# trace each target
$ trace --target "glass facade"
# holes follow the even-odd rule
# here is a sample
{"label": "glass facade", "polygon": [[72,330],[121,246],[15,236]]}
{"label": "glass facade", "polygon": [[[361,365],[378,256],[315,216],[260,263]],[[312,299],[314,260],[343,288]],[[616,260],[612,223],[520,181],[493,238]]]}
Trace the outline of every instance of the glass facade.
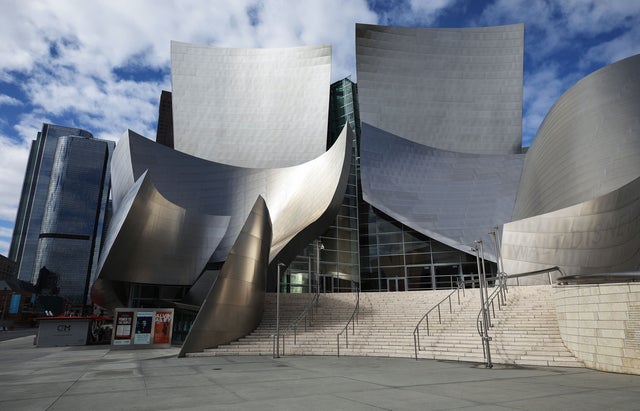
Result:
{"label": "glass facade", "polygon": [[86,305],[90,282],[96,268],[98,255],[95,251],[95,246],[100,243],[102,228],[100,221],[104,220],[105,206],[104,196],[109,194],[103,190],[108,186],[108,164],[113,143],[81,137],[65,136],[57,139],[57,147],[53,163],[47,199],[36,254],[32,282],[37,284],[40,272],[44,269],[56,275],[58,292],[73,304]]}
{"label": "glass facade", "polygon": [[[402,291],[448,289],[456,286],[459,280],[477,280],[478,272],[476,256],[455,249],[428,237],[400,223],[366,203],[362,198],[359,186],[359,153],[360,124],[357,91],[357,85],[347,78],[331,85],[327,148],[334,143],[344,125],[348,123],[355,132],[351,169],[348,185],[341,209],[334,224],[295,259],[281,277],[281,291],[293,293],[307,292],[315,289],[318,277],[320,292],[353,292],[359,287],[364,291]],[[497,270],[495,263],[485,261],[485,271],[490,278]]]}
{"label": "glass facade", "polygon": [[305,249],[289,266],[281,278],[281,288],[282,292],[300,293],[315,289],[318,278],[320,292],[351,292],[356,290],[359,283],[358,208],[358,142],[360,126],[356,94],[357,85],[348,79],[344,79],[331,85],[330,91],[329,120],[327,142],[327,149],[333,145],[346,123],[356,132],[352,147],[352,161],[346,190],[343,202],[335,221],[323,235],[309,245]]}
{"label": "glass facade", "polygon": [[[402,291],[448,289],[456,287],[459,281],[467,281],[470,287],[474,286],[471,280],[478,281],[478,268],[476,256],[455,249],[428,237],[400,223],[364,202],[360,203],[361,284],[364,291]],[[485,260],[485,271],[488,277],[495,276],[496,265]]]}
{"label": "glass facade", "polygon": [[19,278],[37,285],[41,294],[48,295],[59,295],[79,309],[88,303],[89,286],[95,274],[109,202],[109,160],[116,143],[93,139],[90,133],[82,130],[45,124],[32,146],[11,246],[12,253],[19,257]]}
{"label": "glass facade", "polygon": [[44,123],[42,131],[38,133],[37,138],[33,143],[23,186],[18,215],[14,229],[11,248],[16,254],[14,259],[19,265],[18,278],[24,281],[31,282],[34,274],[34,262],[39,239],[40,231],[49,189],[49,185],[58,138],[67,135],[91,138],[91,134],[83,130]]}

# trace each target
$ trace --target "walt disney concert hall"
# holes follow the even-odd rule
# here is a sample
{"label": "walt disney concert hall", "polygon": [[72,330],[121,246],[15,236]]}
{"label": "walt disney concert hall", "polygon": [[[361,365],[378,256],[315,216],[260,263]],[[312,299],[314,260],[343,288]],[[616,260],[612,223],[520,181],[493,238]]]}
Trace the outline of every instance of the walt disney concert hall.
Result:
{"label": "walt disney concert hall", "polygon": [[[550,110],[528,151],[522,149],[524,25],[457,29],[392,27],[358,24],[355,29],[357,82],[340,81],[340,96],[331,82],[331,47],[315,46],[275,49],[233,49],[172,42],[171,49],[172,92],[162,94],[156,143],[128,130],[114,150],[111,168],[114,213],[107,232],[91,297],[95,304],[109,308],[130,306],[148,295],[197,314],[184,341],[182,355],[233,341],[251,332],[261,320],[266,292],[296,287],[275,281],[280,268],[301,272],[312,290],[312,257],[330,280],[331,291],[437,289],[478,274],[473,242],[484,239],[488,272],[525,273],[556,266],[562,275],[633,271],[640,267],[640,87],[640,56],[629,57],[591,74],[569,89]],[[320,260],[319,237],[326,248],[328,261]],[[336,100],[344,110],[335,123]],[[536,283],[535,275],[522,280]],[[490,240],[493,231],[500,241]]]}

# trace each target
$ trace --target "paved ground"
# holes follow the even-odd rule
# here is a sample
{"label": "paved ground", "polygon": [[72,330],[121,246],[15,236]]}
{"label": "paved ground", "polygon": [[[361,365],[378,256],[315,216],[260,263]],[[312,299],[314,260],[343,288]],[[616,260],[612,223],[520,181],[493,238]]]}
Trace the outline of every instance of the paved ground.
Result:
{"label": "paved ground", "polygon": [[452,409],[475,410],[640,410],[640,376],[605,373],[586,369],[530,367],[486,369],[478,364],[402,359],[342,357],[289,357],[274,359],[269,357],[177,358],[178,349],[112,350],[104,346],[37,348],[33,346],[33,337],[22,337],[0,342],[0,410],[229,410],[439,410]]}

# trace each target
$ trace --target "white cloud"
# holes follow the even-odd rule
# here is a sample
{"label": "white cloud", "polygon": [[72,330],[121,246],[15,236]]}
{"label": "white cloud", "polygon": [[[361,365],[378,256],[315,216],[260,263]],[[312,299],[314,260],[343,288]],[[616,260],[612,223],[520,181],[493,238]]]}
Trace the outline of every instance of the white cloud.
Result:
{"label": "white cloud", "polygon": [[528,77],[524,85],[523,96],[524,94],[523,141],[523,145],[528,146],[534,138],[537,131],[544,118],[552,106],[566,89],[571,86],[571,80],[564,79],[561,75],[558,67],[554,65],[541,67],[532,75]]}
{"label": "white cloud", "polygon": [[23,103],[19,100],[13,97],[4,94],[0,94],[0,107],[1,105],[12,106],[18,106],[22,104]]}
{"label": "white cloud", "polygon": [[[171,40],[232,47],[280,47],[300,45],[333,44],[333,80],[355,73],[354,26],[356,22],[376,23],[377,15],[368,9],[366,0],[289,1],[281,0],[182,0],[178,1],[130,0],[31,0],[4,0],[0,20],[0,81],[12,84],[22,91],[23,96],[0,94],[0,105],[24,108],[19,117],[3,121],[0,125],[6,134],[15,135],[0,137],[0,220],[12,224],[19,198],[30,143],[45,122],[86,129],[99,138],[117,140],[127,128],[154,139],[159,96],[162,89],[170,89],[169,66]],[[149,75],[141,77],[135,74],[140,68]]]}
{"label": "white cloud", "polygon": [[7,256],[8,254],[8,250],[10,245],[10,241],[6,240],[1,237],[0,238],[0,254]]}
{"label": "white cloud", "polygon": [[429,26],[433,24],[443,11],[457,3],[457,0],[411,0],[390,2],[383,0],[374,1],[374,7],[379,11],[379,21],[383,24],[406,26]]}
{"label": "white cloud", "polygon": [[14,220],[24,177],[24,173],[29,152],[29,145],[24,143],[16,143],[15,141],[4,136],[0,136],[0,162],[1,166],[0,179],[0,220],[12,221]]}

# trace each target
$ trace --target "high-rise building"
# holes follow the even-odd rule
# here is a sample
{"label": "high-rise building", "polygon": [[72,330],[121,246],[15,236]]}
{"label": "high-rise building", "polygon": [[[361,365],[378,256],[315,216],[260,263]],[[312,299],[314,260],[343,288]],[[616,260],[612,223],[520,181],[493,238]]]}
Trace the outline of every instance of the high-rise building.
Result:
{"label": "high-rise building", "polygon": [[109,162],[115,143],[94,139],[91,134],[83,130],[47,124],[43,124],[43,128],[32,145],[10,251],[11,258],[15,258],[19,266],[18,278],[38,286],[43,293],[57,295],[79,306],[87,304],[88,290],[96,269],[108,206],[110,181]]}

